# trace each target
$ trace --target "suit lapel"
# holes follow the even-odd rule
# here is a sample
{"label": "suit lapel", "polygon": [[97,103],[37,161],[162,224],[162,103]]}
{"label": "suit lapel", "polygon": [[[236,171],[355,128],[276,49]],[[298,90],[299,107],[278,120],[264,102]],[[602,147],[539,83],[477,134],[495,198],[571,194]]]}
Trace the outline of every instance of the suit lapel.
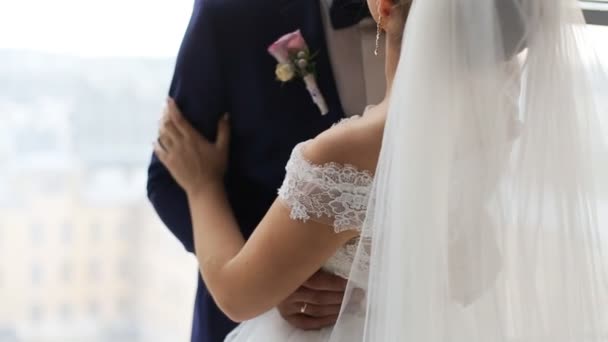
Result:
{"label": "suit lapel", "polygon": [[283,0],[281,6],[281,14],[284,24],[287,29],[285,33],[291,32],[300,29],[312,53],[318,53],[316,58],[317,68],[317,80],[321,91],[326,99],[330,111],[326,117],[332,121],[338,120],[344,116],[336,86],[330,62],[321,13],[322,0]]}

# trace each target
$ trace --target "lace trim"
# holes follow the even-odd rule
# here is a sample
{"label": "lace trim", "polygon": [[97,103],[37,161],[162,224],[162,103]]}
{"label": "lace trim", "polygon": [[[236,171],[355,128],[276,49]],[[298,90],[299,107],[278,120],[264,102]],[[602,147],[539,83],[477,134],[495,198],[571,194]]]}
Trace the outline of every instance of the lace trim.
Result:
{"label": "lace trim", "polygon": [[302,149],[305,143],[301,143],[294,148],[292,155],[286,167],[286,177],[278,193],[279,197],[291,210],[290,217],[295,220],[307,221],[313,219],[333,226],[335,232],[337,233],[347,230],[361,230],[365,218],[371,185],[373,180],[373,175],[367,171],[360,171],[353,165],[330,162],[322,165],[317,165],[305,159],[302,153]]}
{"label": "lace trim", "polygon": [[345,124],[350,121],[352,121],[358,119],[362,117],[361,115],[352,115],[352,116],[344,118],[340,120],[332,125],[332,128],[338,126]]}
{"label": "lace trim", "polygon": [[[367,239],[356,238],[340,248],[326,263],[323,268],[327,271],[346,279],[357,281],[360,279],[349,279],[352,275],[356,278],[365,278],[369,271],[371,240]],[[359,244],[362,244],[362,250],[358,253]],[[355,273],[351,273],[351,267],[355,267]],[[356,261],[355,265],[352,264]]]}

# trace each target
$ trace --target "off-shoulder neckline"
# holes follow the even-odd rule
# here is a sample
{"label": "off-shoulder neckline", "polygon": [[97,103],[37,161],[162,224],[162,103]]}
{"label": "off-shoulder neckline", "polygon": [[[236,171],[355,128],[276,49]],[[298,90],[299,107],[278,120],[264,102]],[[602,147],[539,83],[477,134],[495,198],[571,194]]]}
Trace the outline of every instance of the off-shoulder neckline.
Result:
{"label": "off-shoulder neckline", "polygon": [[317,163],[313,162],[304,156],[303,149],[307,143],[313,140],[309,139],[296,145],[293,151],[294,156],[304,162],[310,167],[314,169],[315,168],[321,169],[330,168],[342,169],[343,170],[348,169],[358,174],[361,174],[369,178],[369,183],[373,182],[374,175],[371,171],[360,168],[352,164],[348,163],[329,162],[323,163]]}

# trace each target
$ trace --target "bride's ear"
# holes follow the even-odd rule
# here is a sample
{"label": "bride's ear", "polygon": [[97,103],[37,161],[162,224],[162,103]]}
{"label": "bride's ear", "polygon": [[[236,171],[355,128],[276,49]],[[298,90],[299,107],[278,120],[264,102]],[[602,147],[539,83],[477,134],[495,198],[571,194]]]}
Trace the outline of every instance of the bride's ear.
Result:
{"label": "bride's ear", "polygon": [[378,6],[378,11],[381,16],[386,19],[386,18],[390,18],[391,15],[393,15],[393,10],[395,6],[395,0],[377,0]]}
{"label": "bride's ear", "polygon": [[383,26],[385,22],[391,14],[391,9],[394,5],[394,0],[367,0],[368,6],[374,20],[382,26]]}

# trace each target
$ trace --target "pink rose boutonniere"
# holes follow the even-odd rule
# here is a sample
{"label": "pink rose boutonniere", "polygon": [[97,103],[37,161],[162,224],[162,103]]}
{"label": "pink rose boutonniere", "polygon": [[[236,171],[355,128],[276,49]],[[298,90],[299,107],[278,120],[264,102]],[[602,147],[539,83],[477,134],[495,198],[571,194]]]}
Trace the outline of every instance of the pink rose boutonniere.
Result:
{"label": "pink rose boutonniere", "polygon": [[316,72],[314,59],[317,54],[311,54],[307,45],[300,31],[300,30],[285,35],[278,40],[269,47],[268,51],[278,62],[275,72],[278,80],[284,83],[292,80],[296,77],[302,78],[305,83],[307,89],[311,96],[313,101],[319,109],[323,116],[329,112],[326,102],[321,93],[318,87],[315,74]]}

